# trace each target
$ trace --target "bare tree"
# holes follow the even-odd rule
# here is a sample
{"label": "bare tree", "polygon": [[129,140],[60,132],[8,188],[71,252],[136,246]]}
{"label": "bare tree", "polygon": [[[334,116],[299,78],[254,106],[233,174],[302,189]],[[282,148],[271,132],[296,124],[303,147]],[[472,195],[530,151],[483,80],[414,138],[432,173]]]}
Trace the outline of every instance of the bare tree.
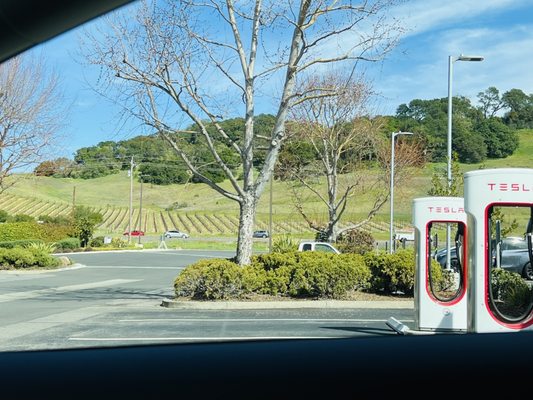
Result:
{"label": "bare tree", "polygon": [[[374,179],[368,179],[368,161],[370,156],[379,156],[383,154],[377,150],[382,139],[376,122],[367,117],[371,90],[368,84],[363,81],[354,81],[351,76],[336,72],[311,77],[301,84],[299,89],[303,92],[313,92],[315,97],[299,104],[292,108],[293,134],[290,139],[307,143],[312,149],[315,162],[306,163],[301,161],[288,163],[289,171],[284,171],[289,178],[298,180],[300,185],[293,185],[293,193],[296,207],[311,228],[325,233],[328,241],[335,242],[338,232],[338,226],[348,204],[348,200],[355,194],[357,188],[377,187],[383,180],[382,175],[386,168],[378,168]],[[327,220],[325,224],[317,220],[314,209],[312,215],[306,208],[302,190],[311,193],[316,200],[327,209]],[[368,219],[372,217],[386,201],[386,192],[378,189],[376,204],[369,212]],[[316,174],[326,180],[326,189],[324,194],[323,185],[315,185]],[[340,176],[350,173],[349,179],[340,180]],[[387,160],[378,158],[377,162],[384,165]],[[304,152],[304,158],[309,156]],[[300,167],[306,164],[305,168]]]}
{"label": "bare tree", "polygon": [[24,56],[19,56],[0,65],[0,193],[15,184],[16,180],[5,179],[16,171],[21,171],[42,161],[47,156],[47,152],[59,137],[58,133],[66,114],[58,79],[57,75],[48,71],[41,59]]}
{"label": "bare tree", "polygon": [[[161,134],[181,157],[195,177],[226,197],[238,203],[240,211],[237,251],[237,262],[242,265],[249,263],[252,252],[252,232],[257,203],[272,173],[281,145],[285,138],[285,124],[290,107],[316,96],[313,92],[295,91],[296,77],[321,69],[324,65],[343,62],[351,66],[360,61],[379,61],[395,45],[400,31],[397,22],[386,20],[386,12],[397,0],[363,0],[356,4],[349,1],[308,0],[235,2],[231,0],[182,1],[143,1],[133,15],[120,14],[111,20],[106,28],[90,38],[89,62],[101,66],[109,79],[101,81],[108,84],[123,83],[114,87],[120,94],[119,99],[127,111]],[[188,151],[177,129],[183,115],[195,126],[203,145],[209,149],[215,166],[223,171],[231,184],[232,190],[225,189],[208,178]],[[270,136],[258,136],[254,130],[255,104],[268,102],[275,106],[276,120]],[[244,115],[245,127],[239,138],[230,137],[218,122],[236,112]],[[226,163],[220,153],[220,143],[238,155],[242,169],[242,182],[233,168]],[[259,141],[266,152],[265,162],[257,173],[253,169],[254,151]]]}

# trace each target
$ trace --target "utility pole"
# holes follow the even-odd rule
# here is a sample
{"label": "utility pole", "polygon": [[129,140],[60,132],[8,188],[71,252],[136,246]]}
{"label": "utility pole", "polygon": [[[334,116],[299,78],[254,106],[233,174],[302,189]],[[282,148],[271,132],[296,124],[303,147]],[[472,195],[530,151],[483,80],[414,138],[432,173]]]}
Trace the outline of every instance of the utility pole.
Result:
{"label": "utility pole", "polygon": [[143,179],[141,175],[140,190],[140,194],[139,213],[140,211],[139,218],[139,227],[138,244],[141,244],[141,232],[143,232],[142,221],[142,205],[143,185]]}
{"label": "utility pole", "polygon": [[76,201],[76,186],[74,186],[73,189],[72,202],[72,206],[73,210],[75,209]]}
{"label": "utility pole", "polygon": [[272,250],[272,216],[273,212],[272,212],[273,192],[273,172],[270,179],[270,187],[269,216],[269,251],[271,254]]}
{"label": "utility pole", "polygon": [[132,213],[133,191],[133,169],[134,167],[133,156],[131,156],[130,165],[129,175],[130,177],[130,189],[129,210],[129,215],[128,236],[128,243],[131,243],[132,220]]}
{"label": "utility pole", "polygon": [[143,232],[142,219],[142,208],[143,188],[143,182],[145,177],[149,177],[151,175],[147,174],[141,174],[139,175],[140,181],[140,200],[139,209],[140,213],[139,218],[139,230],[138,243],[141,244],[141,236],[140,232]]}

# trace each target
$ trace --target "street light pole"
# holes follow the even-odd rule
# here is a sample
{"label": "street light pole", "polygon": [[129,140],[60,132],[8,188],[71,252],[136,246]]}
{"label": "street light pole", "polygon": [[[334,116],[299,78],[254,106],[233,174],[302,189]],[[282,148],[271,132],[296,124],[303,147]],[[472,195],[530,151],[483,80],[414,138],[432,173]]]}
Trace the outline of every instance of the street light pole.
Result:
{"label": "street light pole", "polygon": [[141,244],[141,232],[143,232],[142,223],[142,205],[143,185],[143,179],[141,175],[140,190],[140,194],[139,213],[140,211],[139,218],[139,227],[138,244]]}
{"label": "street light pole", "polygon": [[269,230],[268,234],[269,238],[269,251],[271,254],[272,250],[272,238],[273,228],[272,217],[273,211],[272,207],[273,199],[273,172],[270,179],[270,187],[269,208]]}
{"label": "street light pole", "polygon": [[[448,195],[451,195],[452,179],[452,103],[453,105],[452,98],[453,64],[456,61],[470,61],[479,62],[484,60],[484,57],[480,56],[469,56],[460,54],[462,55],[455,57],[450,55],[448,58],[448,106],[447,141],[447,189]],[[450,224],[447,224],[446,243],[447,252],[446,263],[446,268],[449,269],[451,264],[450,248],[451,234],[451,228]]]}
{"label": "street light pole", "polygon": [[134,166],[133,157],[132,155],[130,162],[130,168],[129,172],[130,180],[130,188],[129,209],[129,216],[128,235],[128,243],[131,243],[132,220],[133,196],[133,170]]}
{"label": "street light pole", "polygon": [[140,180],[140,191],[139,216],[139,229],[138,244],[141,244],[141,232],[142,232],[146,231],[143,229],[142,222],[142,211],[143,191],[143,182],[145,177],[149,177],[151,175],[146,174],[142,174],[139,176]]}
{"label": "street light pole", "polygon": [[484,58],[481,56],[471,56],[461,55],[456,57],[450,56],[448,60],[448,115],[447,138],[447,171],[448,193],[450,189],[452,184],[452,174],[451,170],[452,152],[452,89],[453,67],[453,63],[456,61],[483,61]]}
{"label": "street light pole", "polygon": [[395,157],[395,137],[399,135],[413,135],[413,132],[404,132],[400,131],[398,132],[392,132],[391,143],[391,161],[390,184],[390,226],[389,249],[389,253],[392,254],[393,252],[393,235],[394,227],[393,229],[394,213],[394,179]]}

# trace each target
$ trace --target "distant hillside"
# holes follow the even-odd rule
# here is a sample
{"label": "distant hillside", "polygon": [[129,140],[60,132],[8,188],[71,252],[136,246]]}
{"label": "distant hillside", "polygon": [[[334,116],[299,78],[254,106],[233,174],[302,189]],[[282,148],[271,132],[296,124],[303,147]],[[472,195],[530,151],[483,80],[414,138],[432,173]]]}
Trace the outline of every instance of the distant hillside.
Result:
{"label": "distant hillside", "polygon": [[[37,217],[41,215],[67,215],[74,204],[89,206],[104,215],[104,221],[100,228],[104,232],[121,233],[128,228],[130,181],[125,172],[121,173],[100,178],[86,180],[66,178],[62,179],[45,177],[25,176],[13,177],[19,180],[16,185],[0,196],[0,208],[12,214],[23,213]],[[145,231],[149,233],[160,233],[167,229],[180,228],[195,234],[235,234],[238,222],[238,209],[237,204],[225,198],[205,185],[197,184],[158,186],[145,183],[143,187],[142,205],[143,213],[142,220]],[[437,168],[444,169],[446,164],[429,164],[414,175],[408,184],[395,188],[395,220],[400,227],[410,224],[412,198],[427,196],[433,171]],[[291,198],[290,182],[275,182],[273,188],[273,217],[275,232],[311,233],[294,208]],[[522,130],[520,134],[520,147],[511,157],[499,160],[489,160],[482,164],[461,164],[461,172],[482,168],[493,168],[516,167],[533,168],[533,130]],[[364,217],[372,202],[372,192],[352,198],[344,223],[355,222]],[[258,229],[267,229],[269,220],[269,186],[267,186],[259,205],[256,225]],[[388,232],[389,206],[385,205],[368,228],[376,232]],[[133,215],[134,226],[138,228],[140,199],[140,183],[134,181]],[[323,207],[318,203],[308,203],[309,207],[317,211],[317,218],[324,218]],[[349,180],[351,176],[347,175],[342,178]]]}

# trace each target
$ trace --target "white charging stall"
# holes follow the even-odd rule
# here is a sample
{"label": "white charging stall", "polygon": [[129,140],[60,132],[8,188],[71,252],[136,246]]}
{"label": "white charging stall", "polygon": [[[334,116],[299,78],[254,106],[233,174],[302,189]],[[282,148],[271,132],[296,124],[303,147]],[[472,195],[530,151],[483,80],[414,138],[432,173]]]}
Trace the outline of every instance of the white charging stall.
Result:
{"label": "white charging stall", "polygon": [[[413,222],[415,233],[415,274],[414,291],[415,325],[413,330],[393,317],[388,318],[386,324],[399,334],[423,334],[453,332],[467,332],[467,300],[466,296],[467,286],[467,271],[464,261],[466,257],[466,238],[467,234],[466,217],[463,198],[453,197],[427,197],[414,199],[412,208]],[[441,247],[438,251],[440,241]],[[436,259],[440,260],[442,266]]]}
{"label": "white charging stall", "polygon": [[[427,197],[414,199],[412,208],[415,231],[415,258],[416,262],[414,294],[415,316],[415,329],[419,330],[442,331],[467,331],[466,269],[464,263],[466,248],[463,244],[467,233],[466,224],[466,217],[463,198],[451,197]],[[444,268],[434,260],[434,252],[438,247],[437,239],[439,234],[442,239],[450,236],[453,226],[453,237],[448,240],[439,240],[445,247],[439,252],[446,257],[446,243],[450,243],[450,260],[453,254],[453,269],[448,262]]]}
{"label": "white charging stall", "polygon": [[464,188],[465,210],[467,214],[467,225],[469,229],[467,269],[469,270],[468,279],[468,332],[510,332],[526,330],[533,330],[533,300],[531,285],[519,274],[502,267],[502,239],[507,236],[523,238],[529,260],[533,264],[531,238],[533,210],[533,169],[507,168],[503,169],[490,169],[467,172],[464,177]]}

